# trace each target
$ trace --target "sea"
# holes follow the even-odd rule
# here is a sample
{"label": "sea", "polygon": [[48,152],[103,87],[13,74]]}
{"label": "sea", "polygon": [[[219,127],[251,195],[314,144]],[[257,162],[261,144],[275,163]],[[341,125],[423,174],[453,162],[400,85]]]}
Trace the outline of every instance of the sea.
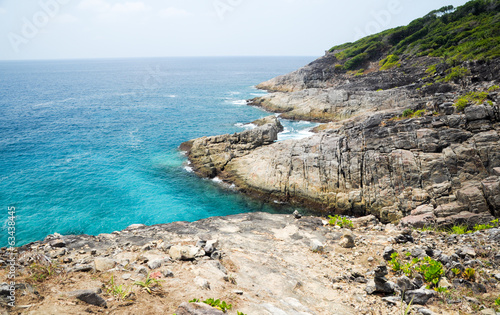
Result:
{"label": "sea", "polygon": [[[178,221],[195,221],[203,218],[259,211],[287,213],[293,210],[285,205],[264,203],[236,192],[234,188],[217,180],[201,179],[193,173],[184,155],[177,149],[182,142],[199,137],[238,132],[252,127],[249,122],[271,114],[247,104],[247,100],[267,93],[254,87],[259,83],[294,70],[312,61],[316,57],[180,57],[171,58],[32,61],[0,61],[0,247],[7,246],[9,237],[14,237],[16,246],[43,239],[51,233],[96,235],[121,230],[132,224],[150,225]],[[306,122],[283,121],[285,128],[278,141],[308,136],[314,124]],[[9,217],[9,209],[15,209],[15,222]]]}

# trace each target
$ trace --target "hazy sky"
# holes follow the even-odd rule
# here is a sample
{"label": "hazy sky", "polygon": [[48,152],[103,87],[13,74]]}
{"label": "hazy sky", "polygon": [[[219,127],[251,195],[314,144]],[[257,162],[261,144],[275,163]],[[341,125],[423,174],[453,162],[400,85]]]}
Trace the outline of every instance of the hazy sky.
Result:
{"label": "hazy sky", "polygon": [[319,56],[332,46],[392,27],[403,25],[433,10],[449,4],[456,6],[464,4],[467,0],[434,0],[430,1],[390,0],[352,0],[346,1],[324,0],[136,0],[125,1],[109,0],[0,0],[0,59],[50,59],[73,58],[146,57],[177,56],[293,55]]}

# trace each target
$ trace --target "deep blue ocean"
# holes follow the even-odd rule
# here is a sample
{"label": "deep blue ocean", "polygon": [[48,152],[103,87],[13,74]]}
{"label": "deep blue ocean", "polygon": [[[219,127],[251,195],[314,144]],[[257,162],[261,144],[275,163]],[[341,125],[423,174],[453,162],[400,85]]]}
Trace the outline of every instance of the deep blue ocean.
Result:
{"label": "deep blue ocean", "polygon": [[[311,57],[222,57],[218,58],[172,58],[103,60],[25,61],[0,62],[0,215],[1,221],[0,246],[6,246],[8,206],[16,207],[16,246],[42,239],[47,235],[56,232],[63,234],[100,234],[123,229],[134,223],[151,224],[196,220],[208,217],[256,211],[286,212],[291,209],[274,207],[246,197],[211,180],[201,179],[188,171],[185,158],[177,149],[182,142],[197,137],[237,132],[246,127],[241,125],[270,114],[244,104],[246,100],[266,93],[253,87],[258,83],[294,70],[315,59]],[[300,122],[284,122],[287,129],[280,139],[306,134],[311,124]]]}

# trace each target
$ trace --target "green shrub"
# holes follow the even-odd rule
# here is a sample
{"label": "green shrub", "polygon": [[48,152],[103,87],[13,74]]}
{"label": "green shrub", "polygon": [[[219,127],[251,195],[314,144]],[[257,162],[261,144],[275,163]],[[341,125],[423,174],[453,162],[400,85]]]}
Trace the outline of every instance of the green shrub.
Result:
{"label": "green shrub", "polygon": [[454,105],[457,109],[458,111],[462,111],[468,106],[472,104],[474,104],[478,105],[484,103],[484,102],[488,96],[488,92],[470,92],[465,95],[461,96],[455,103]]}
{"label": "green shrub", "polygon": [[489,87],[487,91],[490,92],[496,91],[496,90],[500,89],[500,86],[496,85],[491,86],[490,89]]}
{"label": "green shrub", "polygon": [[338,215],[333,216],[329,215],[329,225],[334,226],[338,225],[339,227],[344,228],[353,228],[353,225],[352,220],[350,220],[344,217],[342,217]]}
{"label": "green shrub", "polygon": [[391,254],[391,260],[388,261],[388,265],[391,266],[392,270],[396,272],[400,271],[402,267],[401,261],[398,259],[399,255],[397,252],[395,252]]}
{"label": "green shrub", "polygon": [[[221,299],[216,299],[210,298],[201,302],[204,303],[220,310],[225,313],[228,311],[226,310],[231,310],[232,308],[232,304],[229,304],[224,301],[219,300]],[[201,301],[198,299],[193,299],[188,302],[192,303],[198,303]],[[240,313],[239,311],[238,314]]]}
{"label": "green shrub", "polygon": [[360,66],[360,65],[368,59],[368,54],[366,53],[361,53],[346,61],[344,65],[344,69],[349,70],[353,70]]}
{"label": "green shrub", "polygon": [[466,234],[468,230],[468,227],[465,225],[456,225],[451,227],[450,232],[452,234]]}
{"label": "green shrub", "polygon": [[378,63],[381,67],[380,70],[387,70],[399,65],[400,65],[399,60],[400,60],[398,56],[396,55],[389,55]]}
{"label": "green shrub", "polygon": [[337,71],[341,71],[345,69],[344,68],[341,64],[335,64],[334,68],[336,72]]}
{"label": "green shrub", "polygon": [[403,117],[411,117],[414,113],[415,112],[411,109],[405,109],[402,114]]}
{"label": "green shrub", "polygon": [[429,257],[425,257],[422,262],[422,264],[415,269],[420,272],[424,278],[426,282],[431,284],[431,287],[437,287],[442,275],[444,274],[444,271],[442,263],[433,259]]}
{"label": "green shrub", "polygon": [[470,281],[474,281],[476,277],[476,270],[473,268],[466,268],[462,275],[465,279]]}
{"label": "green shrub", "polygon": [[458,66],[447,70],[446,73],[448,74],[442,79],[437,81],[442,81],[446,82],[453,81],[463,78],[469,74],[470,74],[470,72],[467,68],[463,68],[463,67]]}

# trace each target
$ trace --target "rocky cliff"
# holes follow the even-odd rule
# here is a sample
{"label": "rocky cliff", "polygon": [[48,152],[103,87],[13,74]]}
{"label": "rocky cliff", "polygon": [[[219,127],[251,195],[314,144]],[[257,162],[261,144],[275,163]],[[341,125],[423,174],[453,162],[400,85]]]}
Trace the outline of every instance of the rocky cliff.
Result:
{"label": "rocky cliff", "polygon": [[[348,215],[374,214],[383,222],[400,222],[415,225],[449,225],[459,222],[473,224],[490,221],[493,216],[500,216],[500,98],[498,93],[500,77],[500,60],[495,46],[479,41],[478,36],[491,36],[488,41],[499,43],[496,33],[500,3],[485,4],[480,0],[475,0],[453,11],[448,6],[413,22],[409,26],[390,30],[350,43],[334,47],[322,57],[294,72],[261,83],[257,86],[273,93],[251,100],[250,105],[259,106],[270,112],[279,113],[281,118],[322,122],[314,135],[306,139],[275,142],[279,124],[273,115],[269,124],[239,134],[197,139],[183,145],[198,174],[210,177],[216,176],[234,184],[242,191],[269,200],[305,205],[322,213],[340,213]],[[448,32],[447,43],[437,50],[423,50],[427,43],[441,40]],[[495,30],[490,33],[482,33],[491,21]],[[425,27],[425,32],[420,32],[418,27]],[[477,28],[468,28],[472,22]]]}

